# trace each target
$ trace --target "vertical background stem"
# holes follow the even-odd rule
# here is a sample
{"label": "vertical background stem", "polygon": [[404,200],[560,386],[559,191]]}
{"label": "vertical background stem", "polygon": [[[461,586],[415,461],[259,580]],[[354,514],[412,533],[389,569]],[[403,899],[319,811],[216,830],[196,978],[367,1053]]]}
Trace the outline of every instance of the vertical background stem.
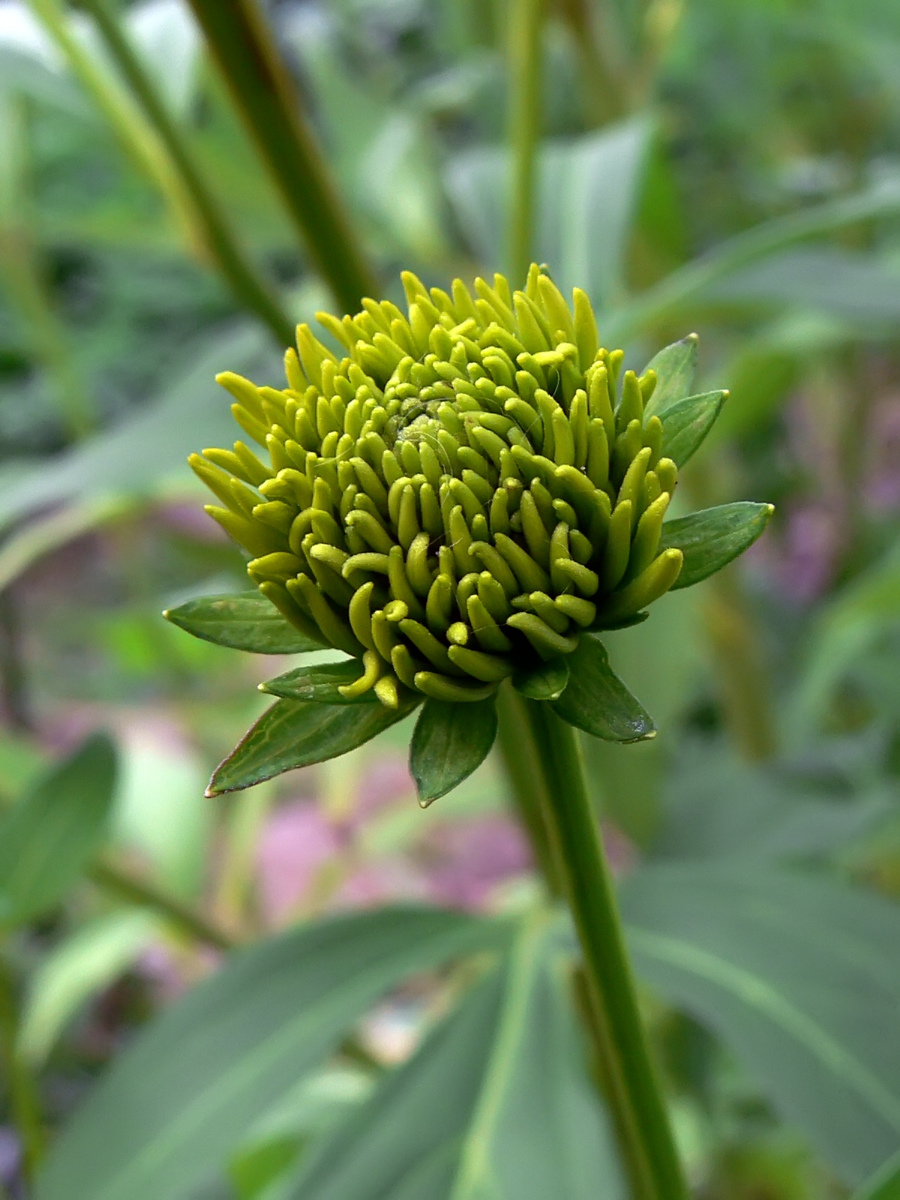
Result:
{"label": "vertical background stem", "polygon": [[37,1086],[28,1069],[16,1051],[16,1042],[19,1024],[19,1006],[16,982],[5,961],[0,956],[0,1065],[2,1069],[2,1083],[7,1094],[10,1112],[21,1146],[24,1177],[30,1182],[33,1177],[43,1151],[44,1137]]}
{"label": "vertical background stem", "polygon": [[586,790],[580,752],[574,731],[544,702],[524,701],[529,729],[545,783],[546,820],[583,953],[583,1003],[634,1200],[687,1200],[689,1194],[670,1126],[665,1103],[638,1009],[637,994],[625,945],[615,896],[596,821]]}
{"label": "vertical background stem", "polygon": [[522,286],[534,253],[536,201],[535,197],[538,171],[538,149],[541,130],[542,66],[542,39],[545,0],[510,0],[509,53],[509,137],[511,152],[511,173],[508,264],[514,287]]}
{"label": "vertical background stem", "polygon": [[342,311],[357,311],[362,297],[379,295],[378,285],[302,111],[298,95],[264,17],[255,0],[190,0],[191,7],[204,31],[210,49],[218,63],[237,108],[266,163],[313,262],[331,288]]}
{"label": "vertical background stem", "polygon": [[105,0],[82,0],[83,6],[90,11],[112,56],[167,151],[196,210],[199,232],[211,256],[239,302],[258,315],[280,345],[291,345],[294,339],[294,327],[277,294],[243,251],[224,210],[203,175],[183,130],[169,112],[159,91],[135,52],[118,19]]}

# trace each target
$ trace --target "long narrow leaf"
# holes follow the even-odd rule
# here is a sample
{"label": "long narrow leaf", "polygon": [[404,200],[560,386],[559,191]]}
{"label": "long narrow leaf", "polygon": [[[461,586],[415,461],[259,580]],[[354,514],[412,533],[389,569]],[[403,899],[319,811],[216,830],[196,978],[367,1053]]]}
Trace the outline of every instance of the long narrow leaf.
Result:
{"label": "long narrow leaf", "polygon": [[434,909],[384,909],[317,922],[236,954],[220,972],[166,1012],[126,1051],[84,1104],[53,1149],[37,1187],[37,1200],[185,1200],[212,1171],[221,1169],[251,1123],[327,1055],[350,1028],[388,989],[414,972],[431,969],[459,956],[502,945],[508,936],[505,925]]}
{"label": "long narrow leaf", "polygon": [[149,122],[155,130],[195,209],[198,228],[221,273],[239,301],[259,317],[282,346],[292,344],[294,337],[294,326],[274,289],[243,250],[229,219],[208,181],[179,125],[169,111],[152,78],[143,65],[107,0],[84,0],[85,7],[91,12],[114,60],[130,86]]}
{"label": "long narrow leaf", "polygon": [[715,1028],[778,1109],[809,1137],[815,1148],[849,1184],[862,1182],[900,1147],[900,973],[896,950],[900,940],[900,906],[836,883],[766,867],[692,862],[677,866],[643,868],[623,887],[622,902],[637,969],[666,996]]}
{"label": "long narrow leaf", "polygon": [[313,1155],[288,1195],[289,1200],[370,1200],[375,1196],[401,1200],[516,1200],[623,1200],[624,1194],[604,1115],[584,1068],[584,1052],[567,988],[568,959],[560,952],[553,929],[539,913],[523,926],[508,964],[490,973],[430,1036],[413,1059],[393,1074]]}

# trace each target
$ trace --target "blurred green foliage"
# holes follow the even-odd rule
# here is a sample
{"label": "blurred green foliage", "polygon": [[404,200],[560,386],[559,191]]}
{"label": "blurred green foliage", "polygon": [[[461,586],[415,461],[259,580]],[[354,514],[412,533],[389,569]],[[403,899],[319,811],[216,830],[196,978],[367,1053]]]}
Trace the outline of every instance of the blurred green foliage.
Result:
{"label": "blurred green foliage", "polygon": [[[489,1167],[500,1196],[545,1200],[548,1164],[566,1164],[565,1198],[622,1193],[570,1013],[567,930],[528,917],[537,887],[521,870],[471,904],[506,917],[387,908],[331,919],[334,906],[437,897],[441,842],[506,819],[503,775],[494,761],[423,814],[395,761],[410,733],[402,723],[344,760],[212,804],[201,797],[209,772],[264,705],[247,686],[275,673],[270,664],[183,636],[158,613],[199,595],[246,588],[242,559],[204,517],[184,457],[229,435],[231,416],[211,377],[224,367],[276,384],[282,348],[223,273],[177,166],[89,14],[76,4],[0,0],[0,682],[6,726],[0,741],[0,1189],[51,1200],[311,1197],[475,1197]],[[691,506],[774,499],[778,513],[748,562],[657,607],[647,624],[609,637],[612,662],[660,725],[657,741],[629,749],[584,741],[598,802],[626,878],[622,896],[686,1163],[703,1200],[886,1200],[900,1193],[900,807],[900,9],[886,0],[547,0],[532,250],[563,288],[583,287],[636,368],[661,344],[698,330],[700,387],[732,391],[705,455],[683,473]],[[406,266],[432,284],[507,267],[510,190],[508,49],[517,0],[281,0],[264,10],[366,260],[389,296]],[[291,319],[306,320],[332,299],[182,0],[112,6],[242,254]],[[266,905],[266,831],[300,804],[326,848],[304,887],[277,916]],[[414,1032],[396,1055],[369,1011],[387,992]],[[393,768],[387,801],[365,811],[366,786]],[[224,946],[253,941],[202,984]]]}

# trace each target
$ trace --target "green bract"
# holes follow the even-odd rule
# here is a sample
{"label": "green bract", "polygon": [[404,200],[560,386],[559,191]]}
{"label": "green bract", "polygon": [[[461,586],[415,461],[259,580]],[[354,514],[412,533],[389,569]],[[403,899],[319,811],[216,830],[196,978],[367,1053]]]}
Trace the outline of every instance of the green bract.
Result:
{"label": "green bract", "polygon": [[[512,292],[504,277],[475,281],[474,295],[457,279],[449,293],[403,274],[409,310],[367,299],[354,317],[318,314],[319,321],[347,352],[338,358],[303,325],[285,359],[288,387],[277,391],[226,372],[217,378],[235,397],[234,418],[265,453],[261,458],[244,443],[191,456],[191,466],[221,502],[206,509],[252,556],[247,571],[261,593],[305,640],[344,651],[360,664],[323,680],[270,687],[287,704],[329,703],[372,699],[400,717],[425,698],[440,704],[485,701],[509,676],[523,693],[558,703],[569,672],[556,662],[576,656],[584,634],[627,625],[677,582],[689,552],[692,583],[724,565],[760,533],[771,509],[762,505],[730,506],[725,528],[714,510],[678,521],[678,537],[666,536],[664,521],[681,466],[706,436],[726,393],[687,396],[697,348],[693,336],[662,351],[641,376],[622,370],[623,350],[602,348],[588,297],[576,288],[571,308],[547,274],[533,265],[524,290]],[[218,598],[215,613],[204,614],[202,601],[172,618],[200,636],[229,643],[221,622],[229,604]],[[246,628],[230,639],[247,648]],[[585,717],[582,728],[611,724]]]}

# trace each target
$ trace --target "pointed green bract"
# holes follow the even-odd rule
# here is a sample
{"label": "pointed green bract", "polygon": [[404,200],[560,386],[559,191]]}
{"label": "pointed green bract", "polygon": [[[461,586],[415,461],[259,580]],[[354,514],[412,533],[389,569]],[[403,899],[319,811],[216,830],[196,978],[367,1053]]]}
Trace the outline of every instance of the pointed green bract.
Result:
{"label": "pointed green bract", "polygon": [[727,391],[715,391],[686,398],[670,406],[661,417],[663,429],[662,454],[673,461],[677,467],[683,466],[700,446],[717,418],[728,395]]}
{"label": "pointed green bract", "polygon": [[381,705],[332,705],[283,699],[276,702],[253,726],[234,750],[214,771],[207,793],[210,797],[246,788],[293,769],[329,760],[360,746],[411,712],[417,701],[403,703],[394,709]]}
{"label": "pointed green bract", "polygon": [[689,395],[695,372],[698,353],[698,336],[693,334],[660,350],[650,361],[644,369],[643,374],[654,371],[657,377],[656,385],[645,407],[645,417],[659,416],[672,405]]}
{"label": "pointed green bract", "polygon": [[497,731],[497,717],[495,699],[491,697],[485,700],[463,704],[427,699],[418,717],[410,745],[410,771],[416,783],[420,805],[426,806],[450,791],[468,777],[485,760],[493,745]]}
{"label": "pointed green bract", "polygon": [[569,682],[569,659],[565,656],[561,656],[529,669],[520,671],[513,675],[512,682],[517,691],[531,700],[549,701],[559,699]]}
{"label": "pointed green bract", "polygon": [[368,691],[359,696],[346,697],[339,689],[352,684],[359,675],[359,664],[351,660],[346,662],[315,664],[298,667],[260,685],[260,690],[279,697],[331,705],[341,705],[365,702],[377,702],[377,697],[373,691]]}
{"label": "pointed green bract", "polygon": [[322,640],[316,640],[302,633],[289,623],[265,596],[255,590],[229,595],[216,595],[194,599],[163,613],[165,618],[182,629],[201,639],[226,647],[262,654],[290,654],[322,649],[327,644]]}
{"label": "pointed green bract", "polygon": [[601,739],[628,743],[647,739],[655,735],[656,728],[650,716],[611,669],[605,647],[594,636],[584,636],[577,649],[569,658],[570,677],[568,685],[560,698],[552,703],[553,710],[568,723]]}
{"label": "pointed green bract", "polygon": [[673,590],[691,586],[714,574],[740,555],[762,535],[774,511],[773,505],[750,502],[736,502],[700,511],[663,524],[660,540],[660,549],[677,548],[683,552],[684,562],[678,578],[673,586]]}

